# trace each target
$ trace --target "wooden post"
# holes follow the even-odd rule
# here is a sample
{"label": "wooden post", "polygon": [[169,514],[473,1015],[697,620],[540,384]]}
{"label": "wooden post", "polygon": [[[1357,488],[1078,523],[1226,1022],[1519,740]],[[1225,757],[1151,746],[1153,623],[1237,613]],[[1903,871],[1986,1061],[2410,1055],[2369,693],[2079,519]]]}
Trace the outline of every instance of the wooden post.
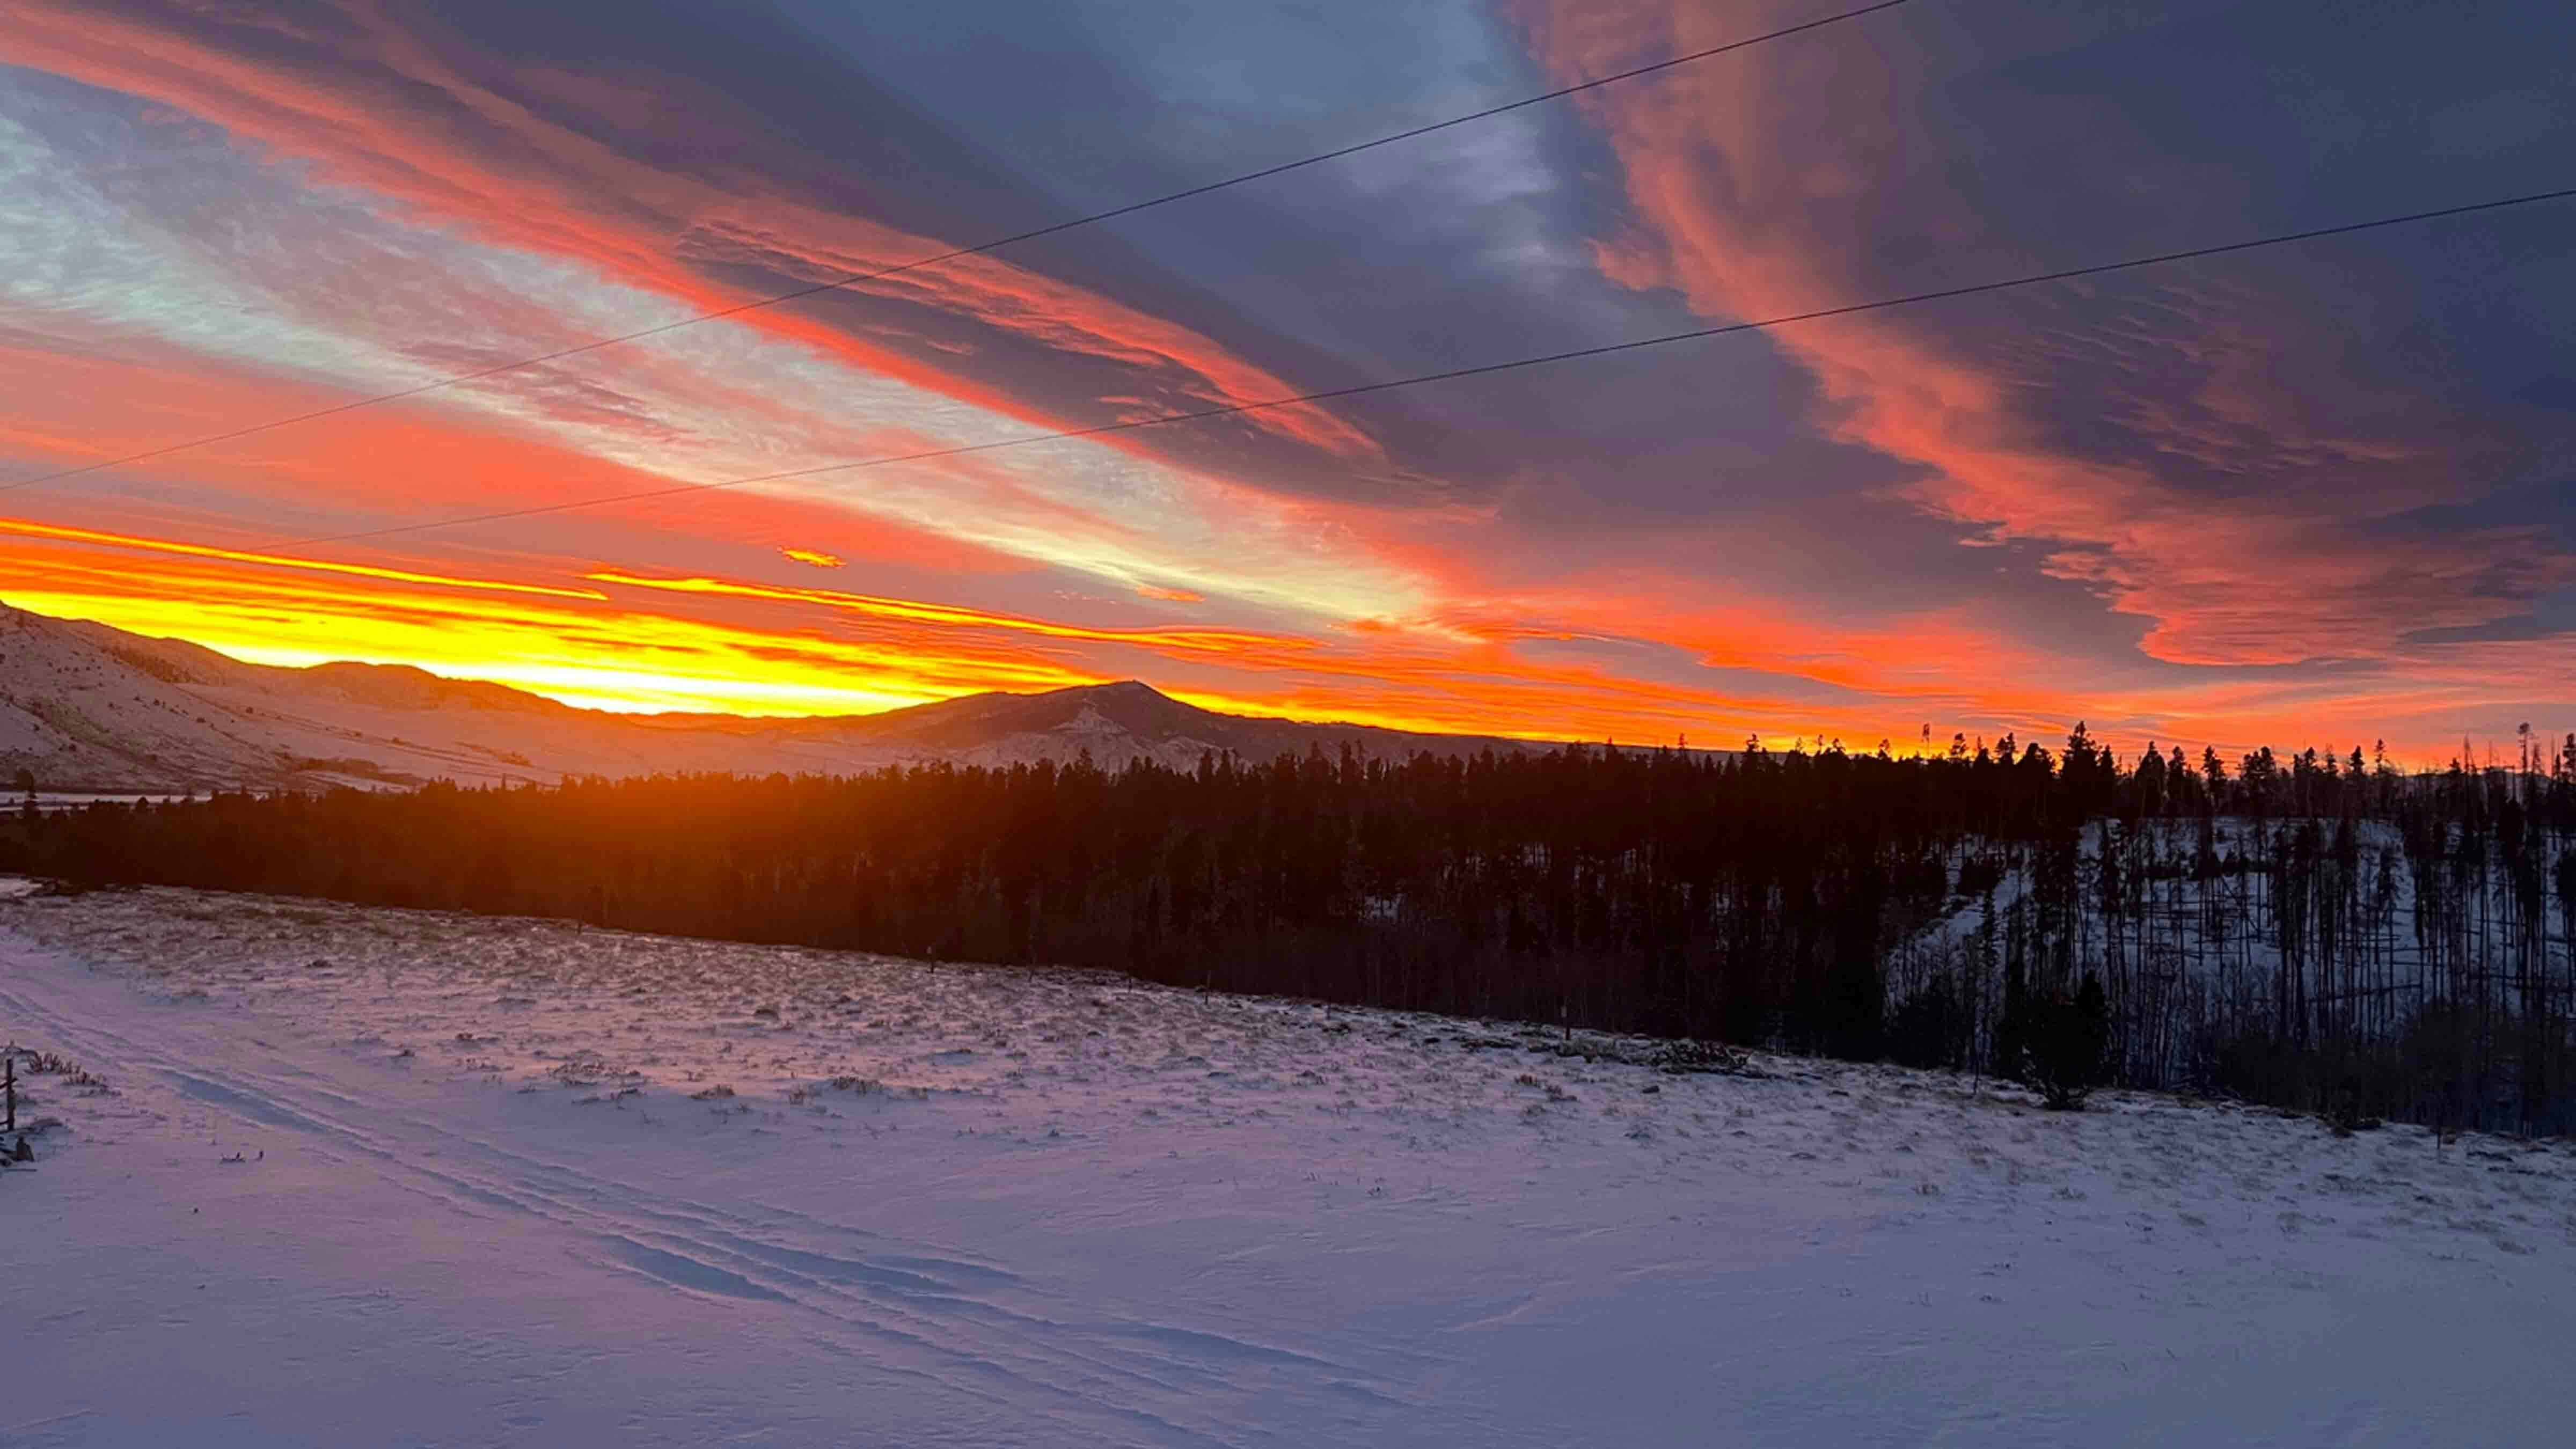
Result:
{"label": "wooden post", "polygon": [[0,1130],[15,1132],[15,1108],[14,1053],[0,1057],[0,1097],[5,1097],[5,1125]]}

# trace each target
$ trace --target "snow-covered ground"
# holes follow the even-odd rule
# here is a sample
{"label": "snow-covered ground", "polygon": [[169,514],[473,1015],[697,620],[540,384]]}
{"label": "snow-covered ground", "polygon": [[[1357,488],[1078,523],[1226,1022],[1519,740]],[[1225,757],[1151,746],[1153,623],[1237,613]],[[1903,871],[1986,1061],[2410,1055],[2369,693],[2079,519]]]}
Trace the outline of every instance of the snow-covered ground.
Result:
{"label": "snow-covered ground", "polygon": [[558,925],[156,890],[0,901],[0,1038],[77,1061],[114,1094],[30,1078],[39,1162],[0,1172],[0,1442],[13,1446],[217,1444],[1564,1445],[2551,1445],[2576,1413],[2576,1157],[2565,1148],[2390,1129],[2339,1139],[2311,1120],[2115,1093],[2075,1116],[1946,1076],[1757,1056],[1755,1076],[1670,1076],[1513,1027],[1163,990],[1125,981],[588,932]]}

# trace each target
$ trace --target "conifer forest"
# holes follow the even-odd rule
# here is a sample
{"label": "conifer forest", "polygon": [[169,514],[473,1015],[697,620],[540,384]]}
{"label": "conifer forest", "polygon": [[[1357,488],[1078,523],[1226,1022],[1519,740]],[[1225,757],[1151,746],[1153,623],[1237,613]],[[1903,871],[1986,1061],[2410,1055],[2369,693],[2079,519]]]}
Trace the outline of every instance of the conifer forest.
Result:
{"label": "conifer forest", "polygon": [[2576,735],[2554,750],[2526,734],[2514,761],[2408,773],[2365,753],[2112,754],[2078,726],[2058,750],[2012,740],[1907,751],[1559,749],[1461,758],[1207,757],[1196,767],[907,768],[854,777],[663,777],[530,788],[267,794],[21,813],[0,832],[0,863],[83,889],[153,884],[319,896],[365,904],[577,919],[595,927],[949,959],[1113,969],[1163,983],[1807,1050],[2030,1079],[2064,1020],[2098,1034],[2104,1082],[2228,1095],[2330,1116],[2558,1133],[2575,1126]]}

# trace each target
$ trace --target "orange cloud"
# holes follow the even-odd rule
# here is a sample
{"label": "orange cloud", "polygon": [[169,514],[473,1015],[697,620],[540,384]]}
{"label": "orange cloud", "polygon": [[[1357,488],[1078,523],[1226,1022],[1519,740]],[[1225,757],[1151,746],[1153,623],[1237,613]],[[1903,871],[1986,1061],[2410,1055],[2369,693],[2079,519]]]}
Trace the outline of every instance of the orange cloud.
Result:
{"label": "orange cloud", "polygon": [[[2219,501],[2181,495],[2152,463],[2079,458],[2030,426],[2028,402],[2064,360],[2057,338],[1962,347],[1889,314],[1776,333],[1816,378],[1837,434],[1922,467],[1906,498],[1991,540],[2039,540],[2048,568],[2145,621],[2144,657],[2072,669],[1966,610],[1932,606],[1853,626],[1638,565],[1584,576],[1509,561],[1504,515],[1289,505],[1199,477],[1171,508],[1093,504],[983,456],[828,480],[806,499],[748,492],[697,493],[438,540],[496,547],[484,564],[346,564],[146,537],[133,515],[0,528],[0,587],[22,603],[285,660],[340,655],[420,664],[610,706],[809,714],[1146,673],[1184,697],[1222,707],[1475,733],[1711,743],[1835,734],[1854,746],[1963,718],[2044,738],[2079,714],[2115,740],[2293,741],[2309,730],[2443,736],[2442,708],[2569,689],[2547,645],[2407,646],[2412,631],[2490,623],[2569,575],[2546,537],[2518,528],[2438,539],[2357,539],[2310,490],[2248,486]],[[707,309],[743,299],[709,277],[738,262],[815,278],[939,251],[941,243],[849,217],[782,182],[714,165],[702,174],[643,160],[567,127],[550,97],[627,134],[661,123],[641,85],[527,70],[488,76],[363,14],[325,42],[244,7],[183,7],[163,27],[128,21],[115,1],[16,8],[0,55],[165,101],[416,215]],[[1766,50],[1760,63],[1675,74],[1589,101],[1618,149],[1637,227],[1601,245],[1602,270],[1633,287],[1673,287],[1711,316],[1757,315],[1852,299],[1854,260],[1833,238],[1870,234],[1873,184],[1918,163],[1899,80],[1864,44]],[[349,502],[401,521],[667,486],[666,476],[456,416],[433,396],[182,456],[193,493],[137,491],[133,511],[197,524],[228,496]],[[2160,299],[2192,317],[2208,382],[2191,398],[2128,397],[2122,419],[2176,462],[2224,473],[2261,447],[2280,477],[2326,475],[2353,509],[2413,506],[2431,455],[2384,436],[2306,425],[2265,364],[2283,319],[2252,299],[2172,286]],[[12,390],[7,446],[74,463],[342,400],[343,394],[117,340],[128,362],[41,352],[0,353]],[[1135,379],[1118,409],[1254,400],[1294,389],[1205,335],[991,257],[873,283],[872,295],[969,319],[1000,336],[1114,364]],[[1110,627],[892,596],[945,590],[871,570],[876,595],[737,581],[783,557],[962,575],[1062,564],[1259,627]],[[746,374],[710,374],[689,346],[623,349],[612,381],[685,398],[786,459],[939,446],[901,423],[814,416]],[[1750,26],[1700,6],[1608,7],[1561,0],[1530,7],[1542,56],[1569,78]],[[785,307],[742,320],[835,359],[1043,425],[1033,407]],[[661,425],[573,368],[514,375],[506,398],[552,421],[604,422],[646,458]],[[1245,420],[1345,461],[1377,458],[1374,442],[1321,408]],[[577,343],[574,320],[529,304],[496,332]],[[2358,661],[2329,680],[2247,668],[2322,655]],[[1835,97],[1837,152],[1819,154],[1814,97]],[[1978,217],[1937,216],[1930,227],[1970,236]]]}
{"label": "orange cloud", "polygon": [[[1927,719],[1940,743],[1963,717],[2049,741],[2079,713],[2126,750],[2147,736],[2234,748],[2310,740],[2343,748],[2381,736],[2436,761],[2456,746],[2444,710],[2468,695],[2510,701],[2500,678],[2564,692],[2574,671],[2548,648],[2509,642],[2477,647],[2399,691],[2346,696],[2289,680],[2230,680],[2155,690],[2152,709],[2101,692],[2079,699],[2010,682],[2039,673],[1982,657],[1974,633],[1939,620],[1871,635],[1834,634],[1752,611],[1673,622],[1676,636],[1752,682],[1728,689],[1623,676],[1593,658],[1532,658],[1520,645],[1539,630],[1469,628],[1512,638],[1486,641],[1401,625],[1327,640],[1208,629],[1108,629],[913,601],[705,580],[605,578],[611,590],[635,589],[635,601],[472,591],[329,571],[248,569],[218,552],[150,549],[111,559],[96,544],[39,533],[0,533],[0,593],[21,607],[201,642],[251,659],[288,664],[352,657],[507,683],[572,703],[608,708],[797,715],[862,712],[989,689],[1042,690],[1145,673],[1177,696],[1214,708],[1446,732],[1732,746],[1750,729],[1775,746],[1820,735],[1862,750],[1889,736],[1902,748]],[[854,616],[867,624],[858,635],[806,623],[794,613],[712,616],[699,606],[726,603]]]}
{"label": "orange cloud", "polygon": [[[2319,417],[2280,380],[2278,358],[2306,323],[2281,299],[2191,273],[2157,273],[1979,303],[2015,320],[1998,334],[1934,330],[1967,315],[1895,312],[1784,327],[1768,336],[1821,384],[1828,426],[1840,437],[1922,467],[1901,497],[1996,540],[2041,544],[2049,573],[2087,585],[2116,610],[2148,621],[2140,646],[2148,657],[2173,663],[2236,666],[2393,657],[2409,634],[2511,619],[2543,593],[2576,582],[2576,565],[2537,530],[2503,528],[2439,537],[2366,530],[2367,519],[2456,495],[2443,439],[2360,433]],[[1637,228],[1600,245],[1602,272],[1631,287],[1673,287],[1710,318],[1765,317],[1864,299],[1877,289],[1869,252],[1895,238],[1937,243],[1987,235],[1997,220],[1964,211],[1968,200],[1904,184],[1926,165],[1911,78],[1887,52],[1846,37],[1846,43],[1766,49],[1759,62],[1699,68],[1582,98],[1617,150]],[[1663,0],[1610,10],[1578,0],[1531,0],[1520,7],[1538,55],[1563,78],[1595,74],[1638,57],[1714,45],[1752,22],[1741,11]],[[2063,390],[2067,371],[2142,372],[2161,355],[2180,356],[2193,390],[2167,399],[2140,385],[2116,393],[2110,419],[2154,448],[2146,460],[2088,456],[2052,441],[2037,409],[2104,406]],[[2086,304],[2144,292],[2170,323],[2103,328]],[[2232,487],[2187,489],[2175,477],[2200,471],[2231,479]],[[1832,125],[1814,124],[1821,97],[1831,97]]]}
{"label": "orange cloud", "polygon": [[838,556],[827,552],[791,547],[781,547],[780,554],[791,561],[822,569],[838,569],[845,566],[845,560]]}
{"label": "orange cloud", "polygon": [[[583,582],[673,602],[665,611],[582,588],[455,589],[457,578],[418,571],[327,565],[270,569],[245,552],[40,524],[0,529],[0,574],[12,603],[190,640],[276,663],[345,658],[404,663],[517,685],[572,702],[626,709],[682,708],[754,713],[844,713],[986,689],[1049,688],[1134,674],[1133,650],[1162,661],[1155,677],[1182,695],[1221,706],[1410,727],[1540,737],[1569,734],[1656,741],[1724,719],[1769,721],[1775,738],[1818,724],[1812,705],[1620,678],[1589,664],[1547,664],[1517,657],[1505,642],[1458,643],[1452,635],[1398,627],[1349,642],[1205,627],[1105,628],[921,601],[704,578],[661,578],[596,569]],[[804,626],[793,615],[718,618],[694,611],[697,604],[728,602],[825,611],[868,621],[861,637]]]}
{"label": "orange cloud", "polygon": [[7,602],[44,613],[89,619],[141,633],[189,639],[255,661],[298,665],[340,659],[416,665],[449,675],[494,680],[576,704],[623,710],[695,710],[744,714],[803,715],[865,712],[987,689],[1040,689],[1100,681],[1104,675],[1024,651],[996,650],[921,633],[866,640],[749,627],[691,615],[417,591],[398,583],[359,588],[333,586],[328,575],[264,576],[193,557],[114,567],[61,548],[22,545],[0,548]]}
{"label": "orange cloud", "polygon": [[1200,629],[1100,629],[953,606],[824,590],[782,587],[701,577],[656,578],[611,571],[595,571],[585,576],[592,581],[627,587],[813,605],[885,619],[1038,635],[1050,638],[1227,654],[1251,651],[1293,651],[1313,647],[1305,640],[1235,631]]}
{"label": "orange cloud", "polygon": [[[466,512],[634,493],[670,486],[670,479],[543,440],[424,398],[341,415],[118,471],[5,495],[23,507],[96,511],[118,478],[179,473],[189,481],[184,491],[118,498],[106,505],[121,522],[149,514],[163,529],[242,531],[241,512],[272,516],[291,506],[310,532],[435,520]],[[221,362],[127,341],[121,358],[0,346],[0,374],[12,378],[9,406],[48,420],[49,427],[18,431],[35,463],[22,474],[95,461],[227,426],[241,418],[293,415],[344,400],[336,391],[243,373]],[[591,548],[613,545],[628,553],[705,555],[710,544],[734,542],[766,552],[817,543],[809,552],[945,575],[1024,572],[1031,564],[994,549],[825,501],[739,488],[648,499],[567,517]],[[433,546],[452,547],[493,537],[487,530],[423,536]],[[508,535],[527,548],[534,543],[537,534],[523,524]],[[314,516],[316,504],[349,512]],[[919,444],[907,434],[894,450]]]}
{"label": "orange cloud", "polygon": [[[819,279],[875,270],[948,250],[954,243],[913,235],[785,194],[790,179],[663,166],[621,151],[558,120],[552,92],[579,85],[584,109],[626,107],[642,126],[657,117],[635,91],[538,71],[467,72],[451,53],[362,10],[335,15],[330,36],[251,23],[245,14],[172,12],[144,22],[97,3],[38,0],[16,7],[0,39],[0,58],[159,101],[222,126],[228,133],[316,164],[323,179],[361,187],[414,212],[513,247],[569,258],[702,311],[738,306],[746,297],[704,279],[701,263],[747,262]],[[1115,362],[1167,387],[1181,403],[1230,405],[1288,396],[1300,390],[1198,332],[986,254],[867,283],[862,290],[925,304],[1064,352]],[[1046,418],[1009,397],[781,308],[740,314],[740,322],[826,349],[870,370],[1042,424]],[[1244,423],[1352,460],[1380,459],[1375,442],[1322,408],[1309,405],[1244,415]]]}
{"label": "orange cloud", "polygon": [[22,519],[0,518],[0,534],[109,548],[171,554],[271,568],[318,572],[390,582],[571,599],[605,600],[606,595],[592,590],[473,578],[237,550],[38,523]]}
{"label": "orange cloud", "polygon": [[[268,500],[440,517],[479,504],[642,490],[669,480],[510,430],[506,425],[442,410],[434,400],[393,404],[312,422],[22,493],[27,500],[78,499],[118,477],[183,473],[200,491],[207,485]],[[237,364],[128,340],[113,359],[70,350],[0,347],[0,368],[11,377],[11,410],[47,419],[54,446],[32,451],[52,466],[76,466],[257,420],[308,412],[348,400],[341,390],[247,373]]]}

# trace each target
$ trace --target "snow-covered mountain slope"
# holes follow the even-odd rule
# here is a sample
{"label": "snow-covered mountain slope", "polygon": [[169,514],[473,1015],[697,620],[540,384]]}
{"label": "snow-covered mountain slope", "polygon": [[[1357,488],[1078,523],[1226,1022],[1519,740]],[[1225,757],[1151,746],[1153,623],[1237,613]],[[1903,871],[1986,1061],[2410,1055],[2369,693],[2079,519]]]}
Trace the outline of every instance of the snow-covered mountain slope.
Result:
{"label": "snow-covered mountain slope", "polygon": [[2313,1120],[2120,1092],[2073,1116],[1948,1075],[1756,1055],[1753,1075],[1674,1076],[1616,1060],[1636,1044],[1469,1022],[1167,990],[1118,979],[578,931],[559,925],[155,890],[0,902],[0,1037],[78,1061],[114,1094],[32,1077],[38,1163],[0,1171],[10,1302],[0,1440],[20,1446],[186,1444],[1624,1445],[2536,1445],[2558,1442],[2576,1398],[2560,1359],[2576,1328],[2576,1158],[2564,1147],[2391,1129],[2337,1138]]}
{"label": "snow-covered mountain slope", "polygon": [[684,771],[844,773],[932,759],[988,765],[1090,756],[1110,769],[1142,757],[1185,769],[1211,749],[1254,758],[1350,744],[1368,754],[1522,748],[1507,742],[1222,715],[1183,704],[1135,682],[1026,695],[985,694],[868,717],[757,719],[710,715],[628,715],[575,708],[496,684],[450,679],[407,667],[338,663],[300,670],[248,664],[181,641],[147,638],[87,622],[61,620],[0,605],[0,786],[26,769],[47,792],[147,792],[338,783],[404,785],[445,777],[469,784]]}
{"label": "snow-covered mountain slope", "polygon": [[1114,769],[1141,758],[1184,770],[1212,751],[1257,761],[1319,749],[1334,756],[1346,745],[1365,756],[1400,758],[1418,751],[1445,755],[1530,748],[1526,742],[1484,737],[1419,734],[1360,725],[1311,723],[1217,713],[1177,701],[1138,681],[1028,695],[989,693],[835,723],[842,736],[880,748],[968,764],[1007,764],[1043,758],[1066,762],[1086,752],[1104,768]]}

